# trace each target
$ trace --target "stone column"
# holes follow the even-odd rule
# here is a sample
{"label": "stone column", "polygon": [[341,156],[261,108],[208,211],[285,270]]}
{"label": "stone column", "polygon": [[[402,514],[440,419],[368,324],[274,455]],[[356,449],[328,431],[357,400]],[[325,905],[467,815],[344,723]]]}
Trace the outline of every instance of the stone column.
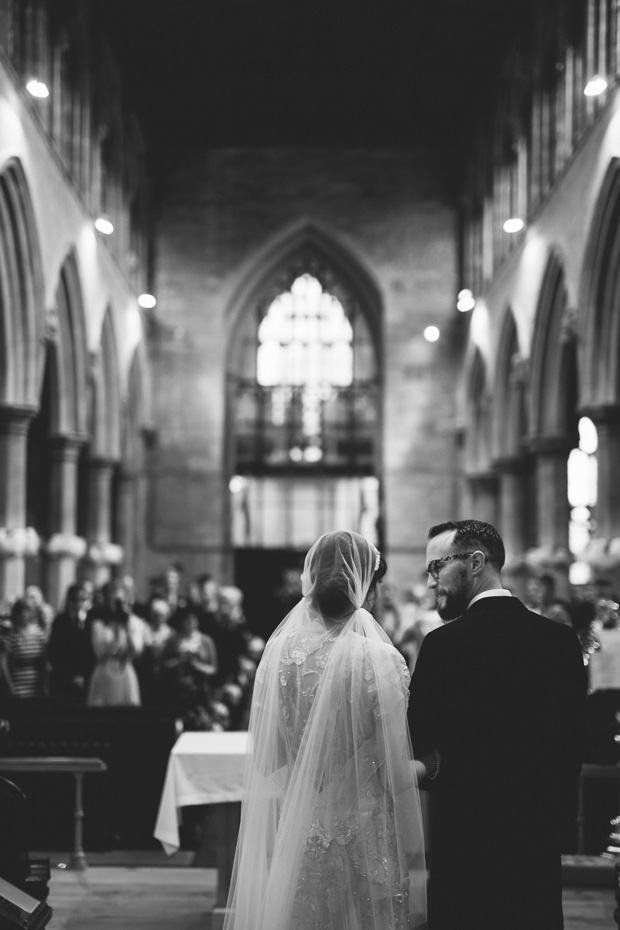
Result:
{"label": "stone column", "polygon": [[[0,527],[10,530],[24,528],[26,523],[27,434],[30,421],[36,412],[35,408],[23,407],[1,407],[0,412]],[[25,581],[25,563],[23,554],[7,552],[0,552],[0,596],[4,598],[12,598],[23,594]]]}
{"label": "stone column", "polygon": [[522,596],[524,592],[524,569],[523,556],[528,544],[528,514],[527,459],[522,456],[500,458],[493,463],[497,473],[499,483],[498,506],[498,521],[497,528],[504,542],[506,553],[506,560],[504,572],[504,584],[518,596]]}
{"label": "stone column", "polygon": [[527,527],[526,512],[527,500],[526,473],[527,463],[523,457],[511,457],[495,460],[494,467],[498,476],[499,489],[498,498],[498,523],[497,528],[502,536],[507,554],[514,558],[521,558],[527,545]]}
{"label": "stone column", "polygon": [[110,579],[110,571],[108,563],[99,557],[93,557],[94,550],[111,542],[112,518],[112,479],[114,470],[117,464],[115,460],[100,457],[90,459],[88,463],[88,519],[87,538],[89,549],[86,559],[86,575],[98,586]]}
{"label": "stone column", "polygon": [[75,581],[77,560],[79,556],[78,542],[76,535],[77,511],[78,459],[82,440],[75,436],[57,436],[52,438],[52,462],[50,516],[50,536],[46,567],[46,592],[48,601],[57,609],[63,605],[67,587]]}
{"label": "stone column", "polygon": [[536,464],[536,485],[537,545],[552,549],[562,548],[568,551],[568,536],[569,514],[567,471],[568,457],[572,444],[567,436],[539,436],[532,439],[531,448]]}
{"label": "stone column", "polygon": [[471,507],[471,512],[463,515],[463,519],[475,519],[496,525],[498,512],[498,477],[493,471],[473,473],[466,475],[469,489],[469,500]]}
{"label": "stone column", "polygon": [[620,537],[620,405],[602,405],[584,410],[583,414],[591,418],[596,425],[598,436],[598,449],[596,455],[598,470],[598,493],[595,513],[596,519],[596,536],[609,539]]}
{"label": "stone column", "polygon": [[119,476],[117,509],[118,529],[118,541],[125,552],[124,571],[135,578],[136,568],[134,554],[138,519],[136,495],[137,489],[137,476],[133,471],[122,469]]}

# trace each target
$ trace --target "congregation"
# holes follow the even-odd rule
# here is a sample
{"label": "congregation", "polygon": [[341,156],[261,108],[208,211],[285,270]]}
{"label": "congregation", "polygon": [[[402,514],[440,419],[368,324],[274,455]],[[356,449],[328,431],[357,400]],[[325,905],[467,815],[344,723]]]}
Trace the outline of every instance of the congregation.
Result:
{"label": "congregation", "polygon": [[[0,696],[7,698],[53,698],[89,707],[136,706],[171,711],[187,730],[246,729],[254,676],[266,642],[252,631],[243,613],[243,591],[231,585],[221,585],[208,573],[184,584],[182,566],[172,562],[151,583],[147,598],[138,599],[132,577],[125,576],[96,587],[86,579],[68,586],[63,608],[55,614],[38,586],[29,585],[22,596],[5,607],[0,624]],[[580,639],[585,665],[600,646],[598,630],[618,626],[620,606],[607,578],[571,590],[567,596],[559,596],[552,572],[531,573],[525,583],[524,601],[530,609],[573,628]],[[413,672],[423,637],[441,621],[422,582],[403,592],[387,582],[375,610],[380,623]]]}
{"label": "congregation", "polygon": [[88,707],[139,706],[172,712],[186,730],[245,729],[255,673],[265,642],[250,632],[243,613],[243,594],[237,587],[220,585],[208,574],[183,587],[181,566],[173,564],[152,581],[147,599],[137,599],[132,577],[113,579],[96,588],[88,579],[68,586],[63,608],[55,614],[38,587],[31,586],[8,606],[0,624],[0,696],[7,698],[50,698]]}

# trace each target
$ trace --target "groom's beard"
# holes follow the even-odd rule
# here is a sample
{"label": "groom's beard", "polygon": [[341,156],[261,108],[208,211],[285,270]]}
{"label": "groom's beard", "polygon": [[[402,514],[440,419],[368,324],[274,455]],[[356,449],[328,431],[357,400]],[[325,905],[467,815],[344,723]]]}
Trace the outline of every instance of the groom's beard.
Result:
{"label": "groom's beard", "polygon": [[449,589],[444,588],[440,583],[435,589],[436,607],[438,615],[444,622],[455,619],[465,613],[470,599],[466,573],[463,573],[461,577],[453,578]]}

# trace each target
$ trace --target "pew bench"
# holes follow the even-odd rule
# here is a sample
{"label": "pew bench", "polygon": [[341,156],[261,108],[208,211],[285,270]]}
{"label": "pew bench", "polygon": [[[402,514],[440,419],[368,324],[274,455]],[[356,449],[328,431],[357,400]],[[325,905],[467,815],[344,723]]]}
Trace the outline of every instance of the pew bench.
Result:
{"label": "pew bench", "polygon": [[66,757],[62,756],[22,756],[18,757],[0,757],[0,773],[17,773],[21,772],[38,773],[69,773],[75,778],[74,827],[74,845],[71,861],[72,867],[77,870],[84,870],[88,867],[83,847],[82,830],[84,813],[83,808],[83,776],[90,773],[102,773],[107,771],[107,765],[99,758]]}

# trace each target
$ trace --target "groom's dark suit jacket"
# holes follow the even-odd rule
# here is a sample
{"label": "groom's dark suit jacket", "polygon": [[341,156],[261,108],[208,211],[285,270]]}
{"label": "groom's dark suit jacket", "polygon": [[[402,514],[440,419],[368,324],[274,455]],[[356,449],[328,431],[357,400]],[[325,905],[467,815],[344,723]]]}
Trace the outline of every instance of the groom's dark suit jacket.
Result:
{"label": "groom's dark suit jacket", "polygon": [[561,857],[562,830],[574,804],[580,766],[581,729],[587,682],[578,640],[572,630],[528,610],[516,597],[492,597],[479,599],[462,617],[429,633],[423,641],[410,686],[409,723],[416,757],[435,747],[441,754],[441,769],[432,789],[429,903],[429,930],[556,930],[563,927],[561,904]]}

